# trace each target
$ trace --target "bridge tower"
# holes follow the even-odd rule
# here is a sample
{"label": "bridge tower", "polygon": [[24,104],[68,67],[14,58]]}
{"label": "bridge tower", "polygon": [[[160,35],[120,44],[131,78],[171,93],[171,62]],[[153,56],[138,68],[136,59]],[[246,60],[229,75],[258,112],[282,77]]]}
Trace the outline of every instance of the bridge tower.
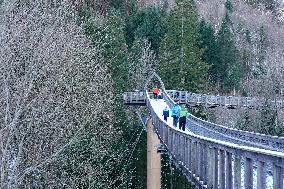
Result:
{"label": "bridge tower", "polygon": [[160,153],[157,152],[157,148],[160,143],[160,141],[157,135],[154,131],[153,125],[152,118],[149,118],[147,122],[147,189],[160,189],[161,187],[161,157]]}

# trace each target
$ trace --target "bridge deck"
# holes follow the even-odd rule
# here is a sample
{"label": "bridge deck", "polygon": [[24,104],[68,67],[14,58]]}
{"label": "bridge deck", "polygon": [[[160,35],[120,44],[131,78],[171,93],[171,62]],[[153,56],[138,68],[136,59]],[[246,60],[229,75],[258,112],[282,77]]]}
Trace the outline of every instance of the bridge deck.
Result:
{"label": "bridge deck", "polygon": [[[187,134],[192,133],[187,127],[185,131],[183,131],[178,129],[178,127],[176,128],[173,127],[173,118],[171,116],[171,109],[165,101],[164,99],[160,99],[156,100],[151,98],[150,103],[154,110],[157,115],[159,115],[159,118],[162,120],[168,125],[174,128],[175,129]],[[163,111],[166,106],[169,108],[170,112],[170,116],[167,121],[168,122],[164,121],[163,115],[162,117]]]}

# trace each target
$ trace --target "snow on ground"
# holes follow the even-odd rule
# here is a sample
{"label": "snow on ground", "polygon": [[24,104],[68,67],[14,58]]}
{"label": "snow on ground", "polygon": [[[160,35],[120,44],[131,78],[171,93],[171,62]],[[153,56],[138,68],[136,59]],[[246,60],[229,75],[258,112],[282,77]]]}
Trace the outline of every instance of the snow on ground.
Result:
{"label": "snow on ground", "polygon": [[[155,112],[160,118],[162,120],[170,126],[173,127],[173,118],[171,116],[171,110],[169,106],[167,104],[163,99],[159,99],[155,100],[156,99],[152,99],[151,98],[150,103],[153,108]],[[170,112],[170,116],[167,121],[168,122],[164,121],[163,114],[163,110],[166,108],[164,107],[168,107],[168,108]],[[177,125],[177,129],[176,127],[175,129],[188,134],[192,132],[186,128],[185,128],[186,130],[184,131],[180,130]]]}

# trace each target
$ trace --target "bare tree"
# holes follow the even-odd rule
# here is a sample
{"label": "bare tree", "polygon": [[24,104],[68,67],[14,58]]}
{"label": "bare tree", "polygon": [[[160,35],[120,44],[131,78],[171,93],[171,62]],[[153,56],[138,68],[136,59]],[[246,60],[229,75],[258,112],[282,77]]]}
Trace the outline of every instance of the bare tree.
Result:
{"label": "bare tree", "polygon": [[[93,147],[97,152],[97,159],[105,157],[112,142],[119,138],[119,132],[115,133],[112,127],[113,123],[112,102],[113,104],[112,81],[107,66],[102,64],[103,60],[99,46],[92,46],[89,40],[84,35],[83,29],[77,26],[73,19],[74,14],[66,1],[60,6],[46,8],[43,4],[36,1],[31,0],[29,4],[21,4],[1,12],[0,59],[0,113],[0,188],[21,188],[35,185],[36,175],[41,175],[45,187],[59,188],[61,182],[71,188],[76,188],[76,181],[71,182],[69,178],[62,177],[60,182],[55,182],[54,169],[53,165],[58,164],[58,157],[81,138],[86,135],[86,125],[91,125],[95,127],[93,138]],[[100,169],[90,170],[85,166],[86,172],[92,174],[92,181],[96,180],[96,176],[101,175]],[[5,8],[5,1],[1,6]]]}

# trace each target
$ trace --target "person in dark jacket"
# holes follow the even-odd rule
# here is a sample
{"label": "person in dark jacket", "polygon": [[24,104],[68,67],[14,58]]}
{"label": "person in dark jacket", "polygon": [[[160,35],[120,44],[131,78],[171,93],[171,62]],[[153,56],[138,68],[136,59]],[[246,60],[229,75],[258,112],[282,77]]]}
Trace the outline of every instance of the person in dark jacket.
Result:
{"label": "person in dark jacket", "polygon": [[165,107],[165,109],[163,111],[164,120],[167,121],[167,119],[170,115],[168,107]]}

